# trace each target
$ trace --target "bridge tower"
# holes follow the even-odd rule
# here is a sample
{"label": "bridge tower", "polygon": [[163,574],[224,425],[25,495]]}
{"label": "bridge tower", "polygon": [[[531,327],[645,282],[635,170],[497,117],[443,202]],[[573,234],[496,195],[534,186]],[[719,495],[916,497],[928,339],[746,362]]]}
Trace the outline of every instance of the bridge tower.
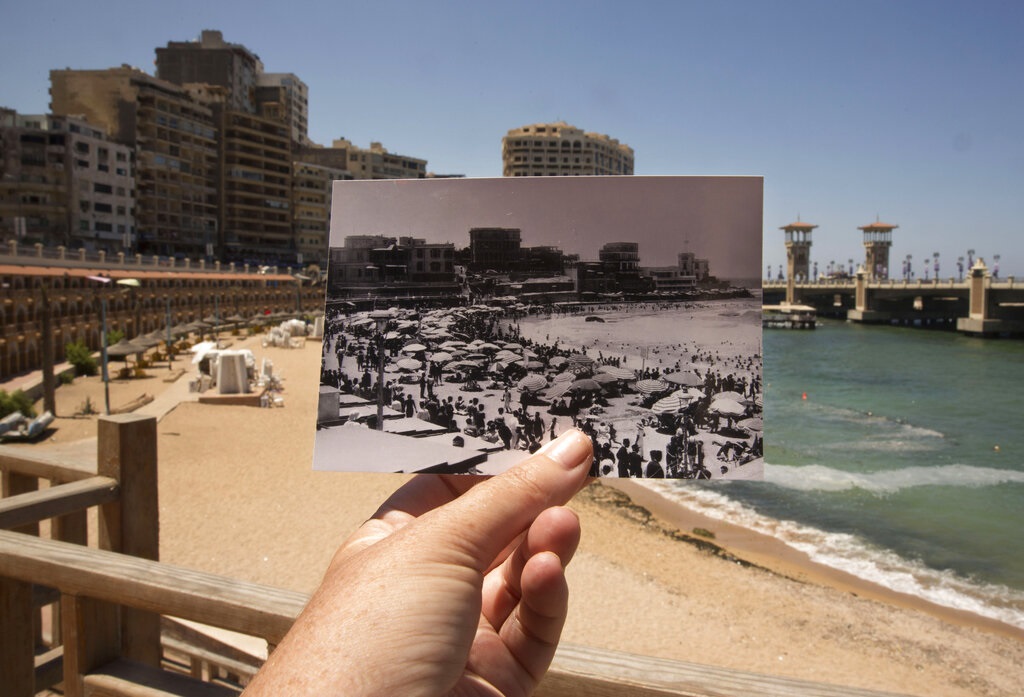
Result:
{"label": "bridge tower", "polygon": [[889,253],[892,243],[892,231],[899,226],[881,222],[876,219],[876,222],[858,228],[863,232],[863,242],[865,249],[865,269],[870,280],[883,279],[889,278],[890,269],[889,262]]}
{"label": "bridge tower", "polygon": [[779,228],[785,232],[785,243],[787,255],[786,302],[791,304],[797,301],[795,285],[797,281],[806,281],[810,275],[809,269],[810,261],[811,233],[817,226],[809,223],[801,222],[798,217],[797,221]]}

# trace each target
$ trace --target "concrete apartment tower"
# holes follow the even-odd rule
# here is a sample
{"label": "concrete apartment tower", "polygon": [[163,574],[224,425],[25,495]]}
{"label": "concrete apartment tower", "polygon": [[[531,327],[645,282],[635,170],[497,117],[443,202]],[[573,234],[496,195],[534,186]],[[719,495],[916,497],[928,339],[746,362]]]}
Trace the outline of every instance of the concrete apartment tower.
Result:
{"label": "concrete apartment tower", "polygon": [[586,132],[564,122],[533,124],[509,130],[502,140],[503,176],[571,176],[594,175],[632,175],[634,170],[634,152],[632,148],[606,135]]}

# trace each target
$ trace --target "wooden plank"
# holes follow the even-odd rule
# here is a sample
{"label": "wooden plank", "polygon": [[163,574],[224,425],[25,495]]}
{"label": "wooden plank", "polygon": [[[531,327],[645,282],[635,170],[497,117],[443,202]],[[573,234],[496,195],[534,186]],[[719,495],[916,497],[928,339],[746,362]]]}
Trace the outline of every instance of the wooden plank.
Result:
{"label": "wooden plank", "polygon": [[32,602],[32,588],[31,583],[21,580],[0,577],[0,683],[3,687],[4,694],[13,697],[30,697],[35,694],[34,663],[34,608]]}
{"label": "wooden plank", "polygon": [[171,697],[175,696],[200,697],[235,697],[240,691],[225,686],[202,682],[191,677],[158,669],[139,663],[121,659],[104,666],[86,677],[84,681],[85,689],[85,697]]}
{"label": "wooden plank", "polygon": [[60,516],[93,506],[116,501],[118,496],[118,482],[108,477],[89,477],[91,478],[53,486],[49,488],[8,497],[0,500],[0,529],[14,529],[54,517]]}
{"label": "wooden plank", "polygon": [[[3,499],[27,495],[37,491],[39,487],[39,480],[34,476],[12,471],[3,471],[2,476]],[[33,535],[38,535],[39,527],[37,522],[21,523],[13,529],[17,532]]]}
{"label": "wooden plank", "polygon": [[64,692],[67,697],[82,697],[84,693],[84,675],[116,659],[120,652],[120,613],[117,605],[92,598],[66,594],[62,595],[62,608],[61,612],[64,658]]}
{"label": "wooden plank", "polygon": [[63,647],[57,647],[35,656],[34,664],[35,684],[37,691],[54,686],[63,681]]}
{"label": "wooden plank", "polygon": [[902,697],[893,693],[868,690],[745,672],[723,668],[604,650],[563,643],[558,649],[550,670],[535,693],[536,697],[862,697]]}
{"label": "wooden plank", "polygon": [[[74,512],[54,518],[51,523],[51,539],[84,546],[88,544],[88,532],[87,511],[79,510]],[[58,645],[62,643],[62,625],[60,611],[62,605],[58,602],[51,606],[51,625],[52,645]]]}
{"label": "wooden plank", "polygon": [[308,595],[90,548],[27,536],[0,530],[0,575],[56,587],[66,594],[83,595],[157,613],[172,615],[263,638],[274,644],[280,642],[308,600]]}
{"label": "wooden plank", "polygon": [[[97,474],[117,479],[120,487],[119,500],[100,507],[100,547],[132,556],[156,561],[159,557],[159,521],[157,463],[157,434],[155,417],[125,414],[101,417],[98,422]],[[161,663],[159,615],[127,608],[122,614],[122,656],[155,667]]]}
{"label": "wooden plank", "polygon": [[0,470],[7,472],[14,472],[54,482],[61,483],[81,480],[96,475],[95,471],[89,463],[69,463],[55,459],[35,454],[23,448],[16,448],[9,446],[0,446]]}

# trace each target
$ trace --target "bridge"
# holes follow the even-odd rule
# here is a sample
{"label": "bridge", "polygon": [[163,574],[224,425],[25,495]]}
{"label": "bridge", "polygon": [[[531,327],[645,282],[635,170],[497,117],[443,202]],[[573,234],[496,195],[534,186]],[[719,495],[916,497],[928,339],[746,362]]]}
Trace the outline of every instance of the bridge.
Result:
{"label": "bridge", "polygon": [[1004,336],[1024,336],[1024,284],[1011,277],[1004,280],[993,278],[983,260],[978,259],[964,280],[951,279],[915,280],[871,278],[864,268],[859,268],[853,279],[820,278],[816,280],[803,280],[765,281],[763,285],[764,305],[784,303],[813,306],[819,315],[870,324],[890,324],[954,329],[965,334],[987,337]]}

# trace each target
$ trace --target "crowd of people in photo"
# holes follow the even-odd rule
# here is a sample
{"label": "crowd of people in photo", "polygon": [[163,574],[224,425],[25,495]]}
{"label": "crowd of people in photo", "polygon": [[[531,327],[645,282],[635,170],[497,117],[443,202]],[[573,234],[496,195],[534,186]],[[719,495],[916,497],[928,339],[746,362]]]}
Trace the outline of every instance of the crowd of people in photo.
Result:
{"label": "crowd of people in photo", "polygon": [[[661,352],[661,365],[626,368],[631,359],[625,354],[607,355],[604,349],[584,351],[557,338],[535,341],[523,337],[517,320],[533,315],[561,312],[593,312],[595,308],[582,305],[566,308],[479,306],[441,310],[396,310],[383,335],[365,315],[345,308],[328,309],[325,327],[322,383],[375,403],[379,398],[403,417],[423,419],[452,433],[454,445],[462,445],[470,436],[509,450],[531,453],[572,425],[591,437],[594,455],[591,476],[706,479],[717,478],[764,454],[760,428],[739,427],[736,421],[756,421],[761,411],[760,355],[724,359],[711,349],[688,354],[672,346],[653,349]],[[684,383],[690,387],[676,408],[658,407],[661,399]],[[657,311],[658,305],[625,305],[619,311]],[[716,398],[726,394],[733,404],[731,410],[716,409]],[[375,414],[363,419],[375,427]],[[676,361],[666,367],[665,360],[670,354]]]}

